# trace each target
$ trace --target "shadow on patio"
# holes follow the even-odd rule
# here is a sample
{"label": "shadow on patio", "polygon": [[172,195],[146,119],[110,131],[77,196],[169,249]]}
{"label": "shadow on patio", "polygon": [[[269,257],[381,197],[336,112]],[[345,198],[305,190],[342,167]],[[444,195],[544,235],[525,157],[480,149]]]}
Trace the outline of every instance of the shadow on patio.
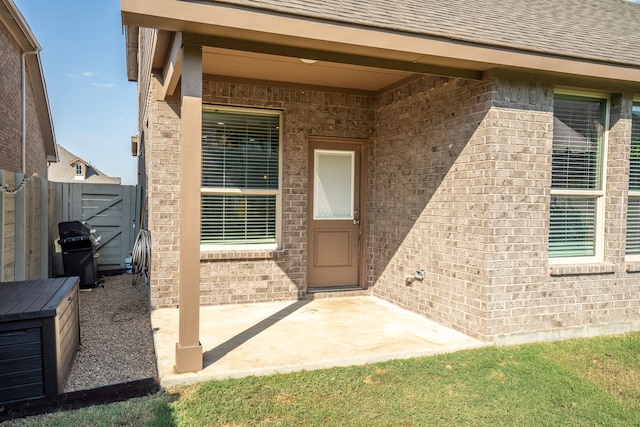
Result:
{"label": "shadow on patio", "polygon": [[376,298],[359,297],[317,299],[312,301],[282,302],[201,307],[200,322],[200,338],[204,354],[204,369],[200,372],[179,374],[175,372],[175,344],[178,339],[178,310],[173,308],[153,310],[151,317],[161,386],[168,387],[217,379],[290,372],[370,363],[393,359],[415,357],[456,351],[486,345],[481,342]]}

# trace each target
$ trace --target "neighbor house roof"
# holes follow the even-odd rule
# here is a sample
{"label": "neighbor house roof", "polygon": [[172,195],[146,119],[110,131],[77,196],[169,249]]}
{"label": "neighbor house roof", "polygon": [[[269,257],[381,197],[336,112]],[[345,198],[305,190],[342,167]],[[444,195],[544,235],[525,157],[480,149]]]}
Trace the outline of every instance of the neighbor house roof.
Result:
{"label": "neighbor house roof", "polygon": [[405,0],[398,1],[386,0],[217,0],[210,3],[220,3],[318,19],[365,26],[440,38],[563,56],[640,66],[640,5],[624,0]]}
{"label": "neighbor house roof", "polygon": [[12,0],[0,0],[0,21],[5,25],[24,53],[32,53],[25,55],[25,60],[30,78],[33,87],[36,107],[44,142],[44,147],[46,158],[48,162],[57,162],[57,157],[55,136],[43,70],[39,54],[41,47],[29,27],[24,18]]}
{"label": "neighbor house roof", "polygon": [[[54,182],[79,182],[93,184],[121,184],[121,178],[108,176],[93,166],[88,162],[58,145],[57,148],[60,162],[49,165],[48,170],[48,180]],[[74,179],[75,175],[75,165],[78,161],[87,167],[84,180],[80,181]]]}

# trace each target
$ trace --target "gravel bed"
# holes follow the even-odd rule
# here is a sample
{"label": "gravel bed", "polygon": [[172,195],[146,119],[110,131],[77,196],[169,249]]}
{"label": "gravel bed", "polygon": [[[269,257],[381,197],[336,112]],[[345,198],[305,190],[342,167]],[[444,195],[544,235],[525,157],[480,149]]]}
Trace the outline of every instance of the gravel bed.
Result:
{"label": "gravel bed", "polygon": [[138,277],[134,286],[132,275],[124,274],[116,276],[106,276],[104,286],[79,290],[81,344],[65,387],[65,392],[94,389],[94,388],[137,380],[157,377],[157,368],[151,327],[147,288],[142,277]]}

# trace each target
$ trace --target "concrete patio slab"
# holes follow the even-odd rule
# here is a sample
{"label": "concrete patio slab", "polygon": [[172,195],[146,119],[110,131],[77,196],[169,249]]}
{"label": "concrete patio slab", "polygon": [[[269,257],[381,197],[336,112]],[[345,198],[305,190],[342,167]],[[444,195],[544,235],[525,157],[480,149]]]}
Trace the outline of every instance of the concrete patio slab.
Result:
{"label": "concrete patio slab", "polygon": [[291,301],[267,303],[200,307],[200,338],[204,354],[204,369],[198,373],[175,373],[175,345],[178,339],[178,309],[166,308],[153,311],[151,317],[161,387],[189,384],[214,379],[234,378],[252,375],[265,375],[340,366],[358,365],[394,359],[416,357],[480,347],[486,344],[374,297],[358,297],[317,299],[309,301]]}

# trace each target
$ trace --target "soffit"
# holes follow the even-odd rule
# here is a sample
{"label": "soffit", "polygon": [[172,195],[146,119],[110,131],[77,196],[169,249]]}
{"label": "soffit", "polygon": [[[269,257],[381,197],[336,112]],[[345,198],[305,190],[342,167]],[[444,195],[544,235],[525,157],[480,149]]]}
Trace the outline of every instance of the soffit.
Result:
{"label": "soffit", "polygon": [[331,87],[369,91],[375,91],[393,84],[410,76],[410,72],[399,71],[321,61],[309,64],[297,58],[247,52],[209,47],[203,47],[203,73],[213,75],[254,80],[262,80],[295,84]]}

